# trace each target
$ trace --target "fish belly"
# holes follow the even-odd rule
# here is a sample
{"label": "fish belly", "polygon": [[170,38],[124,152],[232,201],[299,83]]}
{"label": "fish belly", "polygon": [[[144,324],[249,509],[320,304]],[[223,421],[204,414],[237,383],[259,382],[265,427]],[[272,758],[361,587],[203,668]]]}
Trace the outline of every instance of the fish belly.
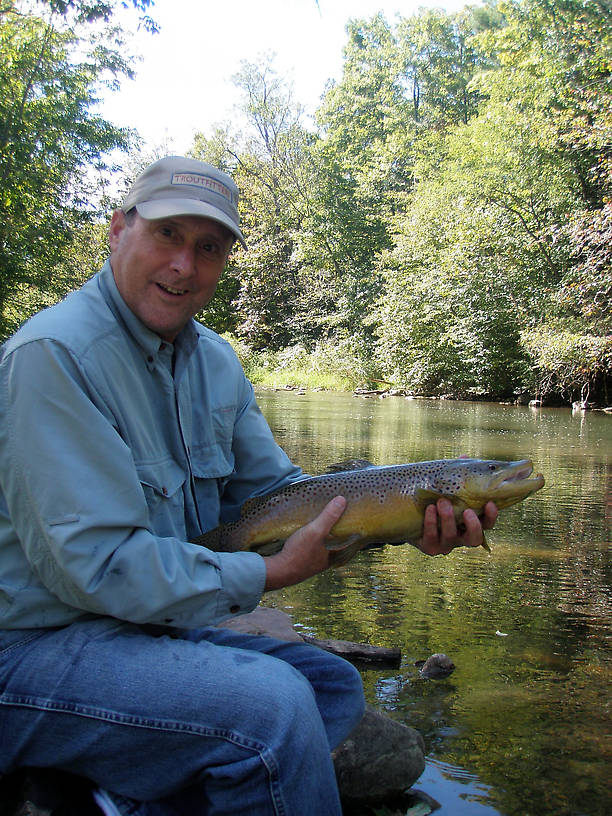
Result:
{"label": "fish belly", "polygon": [[[376,542],[403,542],[420,537],[424,513],[411,496],[361,496],[348,498],[345,512],[332,529],[328,541],[329,549],[335,549],[348,542],[354,543],[358,541],[363,545]],[[274,541],[283,542],[293,533],[314,519],[337,493],[333,492],[306,503],[296,501],[295,506],[275,507],[262,507],[262,518],[244,522],[245,532],[242,547],[261,551],[262,546]]]}

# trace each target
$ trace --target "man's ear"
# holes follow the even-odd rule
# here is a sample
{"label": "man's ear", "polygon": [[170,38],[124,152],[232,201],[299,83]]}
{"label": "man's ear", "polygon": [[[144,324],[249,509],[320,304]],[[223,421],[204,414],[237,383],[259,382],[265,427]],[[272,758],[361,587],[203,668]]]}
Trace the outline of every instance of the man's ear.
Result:
{"label": "man's ear", "polygon": [[117,247],[121,234],[127,225],[125,213],[121,210],[115,210],[112,216],[109,229],[109,246],[112,252]]}

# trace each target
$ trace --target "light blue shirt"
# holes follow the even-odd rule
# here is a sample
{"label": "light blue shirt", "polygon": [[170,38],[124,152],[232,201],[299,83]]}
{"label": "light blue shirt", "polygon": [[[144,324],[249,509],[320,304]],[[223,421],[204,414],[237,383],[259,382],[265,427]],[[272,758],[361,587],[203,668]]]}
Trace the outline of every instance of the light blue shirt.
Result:
{"label": "light blue shirt", "polygon": [[265,570],[264,560],[255,553],[216,553],[189,543],[189,539],[237,515],[245,499],[281,487],[302,475],[277,445],[255,401],[253,390],[228,342],[192,320],[171,345],[146,328],[121,299],[108,261],[100,272],[62,302],[36,315],[5,343],[0,359],[0,628],[48,627],[66,624],[90,613],[132,621],[187,627],[207,625],[256,607],[264,590]]}

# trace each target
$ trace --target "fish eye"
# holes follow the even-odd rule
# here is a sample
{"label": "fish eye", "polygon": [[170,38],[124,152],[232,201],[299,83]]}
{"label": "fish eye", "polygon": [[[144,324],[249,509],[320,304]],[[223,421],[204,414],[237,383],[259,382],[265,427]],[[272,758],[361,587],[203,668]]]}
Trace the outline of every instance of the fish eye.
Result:
{"label": "fish eye", "polygon": [[494,464],[489,464],[489,470],[494,471],[498,469],[498,466]]}

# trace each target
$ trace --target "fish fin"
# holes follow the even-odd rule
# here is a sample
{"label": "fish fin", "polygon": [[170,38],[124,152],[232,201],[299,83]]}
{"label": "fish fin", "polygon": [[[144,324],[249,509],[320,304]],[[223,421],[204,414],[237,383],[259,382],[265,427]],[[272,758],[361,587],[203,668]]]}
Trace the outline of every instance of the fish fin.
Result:
{"label": "fish fin", "polygon": [[368,460],[356,458],[345,460],[328,466],[325,472],[330,473],[342,472],[347,471],[365,469],[375,467],[375,465]]}
{"label": "fish fin", "polygon": [[285,539],[274,539],[276,540],[261,543],[253,546],[252,550],[263,556],[269,556],[275,554],[281,550],[285,543]]}
{"label": "fish fin", "polygon": [[363,539],[360,534],[353,534],[344,541],[341,546],[330,549],[329,561],[329,565],[335,568],[342,566],[349,562],[363,547],[362,543]]}
{"label": "fish fin", "polygon": [[483,531],[483,538],[481,546],[490,554],[492,554],[492,552],[491,548],[488,543],[485,535]]}
{"label": "fish fin", "polygon": [[325,541],[326,548],[331,552],[340,552],[363,537],[360,533],[356,532],[346,538],[338,539],[332,536],[328,537]]}
{"label": "fish fin", "polygon": [[453,503],[453,496],[447,496],[438,491],[430,489],[418,487],[415,491],[415,499],[418,504],[424,506],[437,502],[441,498],[446,498]]}

